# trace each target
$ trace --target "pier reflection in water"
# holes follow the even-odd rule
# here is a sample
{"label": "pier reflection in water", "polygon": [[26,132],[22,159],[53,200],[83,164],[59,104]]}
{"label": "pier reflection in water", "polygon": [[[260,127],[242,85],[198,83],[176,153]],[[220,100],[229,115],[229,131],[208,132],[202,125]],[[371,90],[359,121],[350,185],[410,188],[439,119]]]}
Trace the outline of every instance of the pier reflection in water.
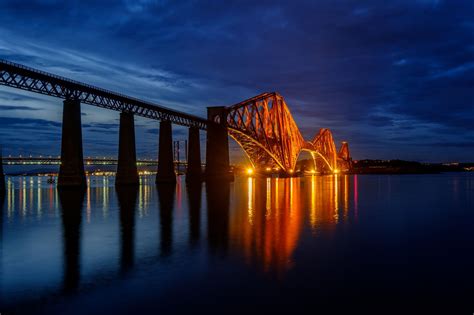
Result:
{"label": "pier reflection in water", "polygon": [[200,239],[201,235],[201,209],[202,187],[202,183],[193,181],[190,181],[187,186],[187,203],[189,211],[189,241],[193,247],[197,245]]}
{"label": "pier reflection in water", "polygon": [[207,212],[207,229],[208,245],[211,252],[216,254],[226,255],[228,247],[229,221],[230,184],[220,183],[208,183],[206,186]]}
{"label": "pier reflection in water", "polygon": [[[366,273],[377,272],[377,268],[350,273],[373,259],[373,252],[384,253],[390,249],[400,251],[398,258],[407,253],[393,245],[393,238],[416,230],[415,225],[423,221],[433,206],[458,205],[460,211],[473,204],[472,191],[474,181],[469,177],[441,179],[429,191],[402,177],[370,177],[336,175],[280,179],[243,177],[230,184],[185,183],[182,177],[176,185],[155,185],[153,177],[141,177],[139,187],[114,188],[113,177],[88,177],[88,188],[82,191],[57,189],[42,177],[8,177],[4,196],[0,195],[1,215],[1,269],[2,307],[7,310],[33,306],[41,308],[45,301],[64,306],[68,304],[61,296],[72,297],[115,284],[120,278],[127,290],[147,291],[142,297],[150,308],[146,299],[156,291],[157,296],[167,296],[163,278],[179,292],[188,286],[201,288],[202,294],[211,298],[210,288],[201,287],[200,281],[213,281],[216,290],[230,290],[226,283],[233,283],[241,278],[257,288],[268,285],[249,275],[246,269],[278,282],[280,286],[311,288],[324,295],[335,293],[341,268],[347,273],[344,286],[358,290],[362,280],[379,284],[375,278],[364,279]],[[410,202],[417,206],[408,214],[413,223],[405,223],[406,213],[400,193],[408,195],[415,186],[423,197]],[[134,283],[137,273],[140,279],[155,279],[143,286]],[[319,292],[315,282],[326,283],[325,291]],[[400,283],[386,275],[390,279],[395,289]],[[354,248],[364,251],[364,256],[354,252]],[[374,238],[385,244],[380,248]],[[441,202],[432,191],[443,197]],[[392,206],[394,201],[397,205],[397,213]],[[288,292],[292,300],[297,297]],[[412,243],[404,243],[408,249]]]}
{"label": "pier reflection in water", "polygon": [[81,250],[80,246],[81,232],[82,215],[85,190],[81,189],[77,190],[71,190],[63,189],[59,190],[58,189],[61,208],[61,215],[63,230],[63,248],[64,258],[63,271],[64,291],[72,291],[78,288],[80,277],[80,254]]}
{"label": "pier reflection in water", "polygon": [[159,207],[160,229],[161,233],[160,246],[161,256],[167,256],[172,253],[173,229],[173,215],[174,201],[176,187],[175,185],[165,184],[161,184],[157,185],[158,191]]}
{"label": "pier reflection in water", "polygon": [[121,245],[121,269],[124,273],[133,266],[134,260],[134,250],[135,228],[135,213],[138,191],[138,187],[134,186],[118,186],[116,189],[118,199],[120,215]]}

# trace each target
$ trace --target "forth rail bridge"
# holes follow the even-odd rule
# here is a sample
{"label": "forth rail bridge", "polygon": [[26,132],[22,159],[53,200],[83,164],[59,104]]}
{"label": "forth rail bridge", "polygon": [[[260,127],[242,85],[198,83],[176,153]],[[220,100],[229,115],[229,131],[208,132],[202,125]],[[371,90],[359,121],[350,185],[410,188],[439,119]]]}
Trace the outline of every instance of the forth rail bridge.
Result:
{"label": "forth rail bridge", "polygon": [[[314,168],[323,173],[334,173],[349,171],[352,163],[347,142],[343,142],[338,152],[329,129],[320,129],[312,140],[305,140],[298,128],[283,97],[277,93],[264,93],[234,105],[207,108],[207,119],[170,109],[148,102],[48,73],[4,60],[0,60],[0,85],[46,95],[63,99],[62,132],[60,163],[58,178],[58,187],[85,186],[86,182],[82,144],[81,107],[82,103],[120,112],[119,143],[116,178],[116,185],[139,184],[135,143],[134,116],[136,115],[160,121],[158,161],[156,183],[172,183],[176,181],[175,168],[173,158],[172,124],[189,127],[187,147],[186,181],[212,181],[229,180],[233,177],[230,172],[228,136],[232,137],[244,150],[255,170],[272,169],[284,176],[293,176],[299,154],[303,151],[309,152],[313,158]],[[204,174],[202,173],[199,130],[207,131],[206,146],[206,165]],[[0,160],[0,184],[4,189],[5,181]]]}

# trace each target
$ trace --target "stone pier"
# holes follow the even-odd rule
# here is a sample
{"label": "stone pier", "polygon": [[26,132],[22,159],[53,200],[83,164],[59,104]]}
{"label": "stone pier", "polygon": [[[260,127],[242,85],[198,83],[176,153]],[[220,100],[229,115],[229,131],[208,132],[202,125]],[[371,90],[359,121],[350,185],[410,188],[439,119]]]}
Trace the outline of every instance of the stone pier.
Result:
{"label": "stone pier", "polygon": [[120,115],[119,146],[118,162],[115,185],[139,185],[139,180],[137,168],[134,122],[134,114],[127,112],[122,112]]}
{"label": "stone pier", "polygon": [[186,180],[187,182],[194,181],[201,181],[202,177],[201,161],[200,146],[200,140],[199,131],[198,127],[190,127],[189,130],[188,140],[187,159],[187,163]]}
{"label": "stone pier", "polygon": [[84,169],[81,122],[81,116],[80,101],[68,99],[63,102],[62,142],[61,143],[61,162],[58,180],[58,187],[78,187],[86,185],[86,178]]}
{"label": "stone pier", "polygon": [[208,119],[215,123],[209,123],[207,128],[206,155],[206,181],[222,180],[227,181],[233,179],[233,175],[228,172],[230,171],[229,164],[229,152],[228,133],[226,121],[226,111],[225,107],[208,107]]}
{"label": "stone pier", "polygon": [[156,183],[176,183],[176,176],[174,168],[173,158],[172,141],[172,127],[170,121],[160,121],[159,140],[158,167],[156,178]]}

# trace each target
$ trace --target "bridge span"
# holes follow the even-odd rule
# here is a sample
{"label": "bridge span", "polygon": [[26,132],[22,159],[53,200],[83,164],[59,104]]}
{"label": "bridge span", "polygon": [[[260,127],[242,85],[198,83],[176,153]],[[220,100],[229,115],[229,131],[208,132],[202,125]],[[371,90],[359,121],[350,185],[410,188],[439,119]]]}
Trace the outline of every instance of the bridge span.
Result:
{"label": "bridge span", "polygon": [[[138,177],[135,138],[134,115],[159,121],[159,144],[156,183],[176,183],[176,177],[173,158],[172,124],[189,127],[187,147],[187,164],[186,179],[190,181],[213,181],[230,180],[234,177],[229,171],[229,151],[228,136],[232,137],[243,148],[254,168],[276,168],[284,175],[292,176],[298,155],[303,151],[309,151],[313,157],[315,169],[332,172],[351,169],[351,159],[347,143],[343,143],[338,153],[330,131],[324,128],[310,141],[304,140],[282,96],[277,93],[265,93],[229,107],[207,107],[207,119],[167,108],[162,106],[45,72],[4,60],[0,60],[0,85],[63,99],[62,134],[58,186],[62,187],[86,185],[82,144],[81,103],[99,107],[120,112],[119,141],[116,180],[116,185],[135,185],[139,183]],[[206,167],[202,175],[199,134],[201,130],[206,131]],[[4,187],[3,168],[0,160],[0,188]]]}
{"label": "bridge span", "polygon": [[[22,156],[8,156],[3,158],[3,165],[16,165],[14,166],[23,165],[61,165],[61,157],[46,156],[42,156],[36,157],[30,156],[26,157]],[[104,158],[96,157],[88,157],[83,160],[86,165],[118,165],[118,159],[108,157]],[[157,160],[137,159],[137,166],[157,166],[158,162]],[[174,161],[175,164],[185,165],[188,163],[181,161]]]}
{"label": "bridge span", "polygon": [[[3,160],[3,165],[11,166],[32,165],[61,165],[61,157],[59,156],[55,157],[51,156],[7,156],[2,158]],[[85,165],[92,165],[96,166],[105,165],[117,165],[119,161],[115,158],[107,157],[86,157],[84,160]],[[136,159],[137,166],[158,166],[158,160],[150,159]],[[187,160],[178,160],[174,159],[173,162],[176,168],[182,166],[187,167],[188,164]],[[205,166],[205,163],[200,166]]]}

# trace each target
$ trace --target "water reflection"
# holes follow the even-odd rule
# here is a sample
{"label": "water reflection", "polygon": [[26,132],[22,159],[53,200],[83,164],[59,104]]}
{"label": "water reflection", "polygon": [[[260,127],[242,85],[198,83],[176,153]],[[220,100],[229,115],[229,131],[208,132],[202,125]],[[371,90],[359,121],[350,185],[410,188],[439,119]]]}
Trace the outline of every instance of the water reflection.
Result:
{"label": "water reflection", "polygon": [[173,215],[175,192],[176,188],[175,185],[169,184],[159,184],[157,186],[159,202],[160,233],[161,236],[160,241],[160,252],[162,256],[169,256],[172,252],[173,230]]}
{"label": "water reflection", "polygon": [[17,219],[23,220],[29,216],[35,216],[39,220],[45,215],[52,217],[58,217],[58,193],[54,185],[48,185],[46,189],[44,185],[43,178],[39,177],[19,177],[16,181],[11,177],[7,177],[5,197],[6,201],[7,217],[8,221],[13,221]]}
{"label": "water reflection", "polygon": [[[242,252],[247,262],[254,265],[262,266],[264,271],[270,271],[283,272],[292,266],[291,255],[296,247],[303,223],[302,207],[300,196],[301,183],[298,178],[286,179],[272,179],[248,178],[246,195],[235,199],[237,203],[237,210],[232,213],[230,229],[233,241],[233,246],[236,251]],[[243,211],[244,206],[246,211]]]}
{"label": "water reflection", "polygon": [[[320,229],[331,230],[338,224],[357,216],[358,206],[358,176],[335,175],[333,176],[315,176],[304,178],[274,179],[268,178],[240,178],[234,184],[210,183],[205,185],[207,209],[205,209],[208,247],[212,253],[226,254],[229,246],[229,238],[232,238],[232,250],[241,253],[247,262],[262,266],[265,271],[273,270],[281,273],[291,268],[293,261],[292,255],[296,247],[306,220],[313,234],[317,235]],[[175,221],[187,220],[190,247],[197,247],[201,238],[202,213],[201,213],[202,183],[190,183],[184,187],[172,185],[158,185],[155,191],[154,182],[146,177],[140,178],[141,185],[137,188],[118,188],[115,192],[110,178],[100,177],[89,177],[87,190],[79,194],[68,191],[59,191],[52,185],[47,185],[38,177],[21,177],[15,180],[7,178],[5,201],[8,221],[23,220],[30,215],[40,221],[45,214],[53,218],[57,216],[60,203],[65,236],[80,237],[80,227],[82,216],[82,201],[85,197],[85,223],[90,224],[94,217],[107,220],[110,210],[115,207],[110,203],[115,199],[119,210],[120,236],[120,270],[128,270],[134,263],[135,211],[138,210],[138,218],[146,217],[151,210],[150,205],[158,204],[159,228],[159,244],[161,256],[169,256],[172,252]],[[183,208],[183,198],[189,215],[173,213]],[[156,191],[158,200],[154,201]],[[76,248],[71,240],[72,249]],[[350,209],[354,209],[354,213],[350,214]],[[174,208],[176,201],[178,209]]]}
{"label": "water reflection", "polygon": [[196,246],[196,245],[200,238],[201,222],[201,206],[202,186],[201,182],[191,181],[186,184],[187,192],[187,196],[189,212],[189,239],[191,246]]}
{"label": "water reflection", "polygon": [[117,186],[116,191],[119,205],[120,217],[121,244],[120,249],[120,265],[122,272],[125,272],[133,266],[134,260],[135,223],[135,211],[138,193],[138,186],[123,186],[121,187]]}
{"label": "water reflection", "polygon": [[4,216],[4,205],[6,192],[4,189],[0,189],[0,258],[1,260],[1,255],[3,252],[3,247],[2,249],[3,241],[3,228],[4,222],[3,224]]}
{"label": "water reflection", "polygon": [[[282,276],[295,265],[295,253],[301,241],[305,227],[314,238],[323,233],[334,231],[338,225],[346,224],[357,215],[359,198],[357,177],[339,175],[281,179],[261,178],[239,178],[233,183],[204,183],[205,202],[203,202],[203,183],[190,183],[186,185],[155,185],[153,178],[140,177],[141,186],[134,188],[114,188],[113,179],[98,177],[89,177],[86,191],[59,190],[53,185],[46,183],[46,179],[31,177],[8,178],[5,199],[3,228],[11,226],[10,233],[14,234],[17,227],[24,224],[29,229],[40,228],[57,221],[62,231],[62,263],[61,290],[71,293],[83,283],[93,283],[92,277],[102,277],[102,273],[128,275],[128,271],[140,265],[144,254],[149,258],[158,246],[159,253],[152,261],[159,261],[172,255],[183,255],[183,251],[192,248],[194,252],[206,249],[212,255],[222,257],[236,257],[257,270]],[[102,251],[112,257],[96,257]],[[54,229],[44,227],[50,233],[56,233]],[[87,227],[87,234],[80,232]]]}
{"label": "water reflection", "polygon": [[354,185],[354,191],[353,195],[354,199],[354,209],[355,215],[357,218],[358,210],[358,175],[354,175],[353,177]]}
{"label": "water reflection", "polygon": [[85,194],[85,190],[81,189],[77,190],[71,189],[58,189],[61,208],[61,213],[63,233],[63,253],[64,257],[63,266],[63,289],[67,292],[73,291],[77,289],[80,281],[80,253],[81,227],[83,204]]}
{"label": "water reflection", "polygon": [[224,256],[227,252],[228,247],[229,229],[229,216],[230,194],[230,184],[223,182],[221,183],[206,183],[207,216],[207,228],[208,244],[210,252],[214,254],[219,254]]}
{"label": "water reflection", "polygon": [[233,199],[236,203],[230,219],[230,232],[233,243],[233,250],[242,253],[247,263],[261,268],[266,272],[282,274],[293,266],[293,255],[298,245],[306,218],[314,235],[322,230],[331,231],[339,224],[352,218],[349,212],[350,206],[351,178],[347,175],[336,175],[332,176],[315,176],[304,178],[274,179],[249,178],[245,180],[245,190],[237,191]]}
{"label": "water reflection", "polygon": [[337,225],[339,223],[348,220],[350,215],[349,211],[350,207],[350,192],[351,180],[349,175],[334,175],[332,176],[315,176],[311,177],[307,193],[310,197],[306,198],[310,201],[310,223],[312,230],[316,233],[320,227],[324,227],[325,228]]}
{"label": "water reflection", "polygon": [[154,179],[153,179],[149,177],[140,177],[140,181],[138,197],[138,214],[140,218],[141,218],[148,215],[150,206],[150,201],[152,193],[155,189],[154,184]]}
{"label": "water reflection", "polygon": [[[471,252],[457,249],[466,248],[472,243],[471,230],[474,180],[471,175],[442,174],[421,176],[330,176],[280,179],[252,178],[238,178],[231,184],[165,185],[155,186],[153,177],[141,177],[139,189],[114,189],[113,178],[90,177],[87,191],[59,190],[41,177],[7,177],[7,188],[0,214],[0,280],[2,312],[13,313],[21,305],[32,305],[31,310],[36,310],[37,302],[47,306],[64,303],[63,311],[79,306],[77,312],[91,309],[94,314],[101,308],[115,303],[115,296],[131,296],[116,306],[126,306],[118,312],[140,305],[154,310],[164,303],[194,305],[217,301],[214,297],[221,293],[229,297],[215,307],[226,306],[237,301],[245,306],[263,303],[278,308],[283,300],[296,301],[308,309],[320,302],[346,301],[351,306],[360,296],[393,297],[403,298],[400,291],[416,297],[416,292],[429,292],[433,278],[440,279],[435,289],[456,303],[455,295],[466,293],[472,286],[472,275],[468,272],[473,260]],[[440,277],[439,269],[451,273]],[[203,281],[213,285],[203,288]],[[47,309],[43,313],[54,314]]]}
{"label": "water reflection", "polygon": [[[6,192],[5,189],[0,188],[0,262],[4,261],[3,260],[3,238],[4,212],[4,204]],[[0,273],[1,275],[1,270]]]}

